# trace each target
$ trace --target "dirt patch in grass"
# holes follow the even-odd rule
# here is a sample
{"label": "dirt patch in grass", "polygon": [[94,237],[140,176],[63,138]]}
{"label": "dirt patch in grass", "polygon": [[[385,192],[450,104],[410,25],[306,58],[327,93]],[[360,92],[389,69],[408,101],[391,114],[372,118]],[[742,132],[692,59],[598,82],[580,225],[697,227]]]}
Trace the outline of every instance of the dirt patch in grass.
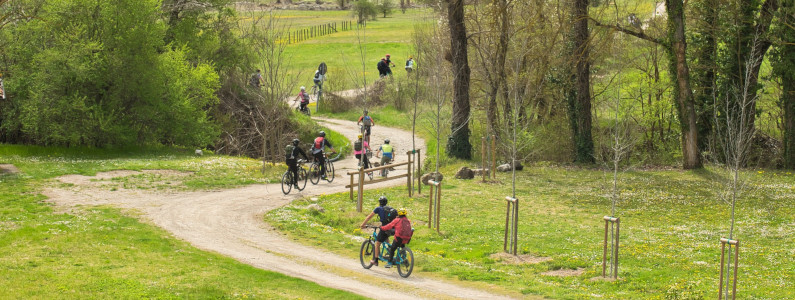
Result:
{"label": "dirt patch in grass", "polygon": [[[111,183],[113,179],[128,177],[139,175],[151,175],[161,180],[169,180],[178,179],[193,174],[193,172],[186,172],[171,170],[144,170],[140,171],[124,170],[113,170],[115,171],[102,172],[98,173],[94,176],[74,175],[67,175],[56,178],[57,180],[63,183],[85,186],[92,186],[105,185]],[[153,184],[158,184],[155,182],[150,182]]]}
{"label": "dirt patch in grass", "polygon": [[579,276],[583,274],[585,270],[586,269],[580,268],[576,268],[578,269],[564,269],[552,270],[541,273],[540,275],[551,276],[565,277],[574,276]]}
{"label": "dirt patch in grass", "polygon": [[12,164],[0,164],[0,175],[5,174],[15,174],[19,173],[19,169],[17,168]]}
{"label": "dirt patch in grass", "polygon": [[545,262],[553,259],[549,257],[539,257],[527,254],[514,256],[514,255],[507,253],[502,252],[490,255],[490,258],[502,263],[507,264],[514,264],[518,265],[525,264],[535,264]]}

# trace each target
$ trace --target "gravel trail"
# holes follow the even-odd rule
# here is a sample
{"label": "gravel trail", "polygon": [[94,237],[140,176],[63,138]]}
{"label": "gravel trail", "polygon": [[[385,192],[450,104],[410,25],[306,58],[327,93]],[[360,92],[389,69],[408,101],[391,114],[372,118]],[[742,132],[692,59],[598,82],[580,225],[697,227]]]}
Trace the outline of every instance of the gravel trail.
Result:
{"label": "gravel trail", "polygon": [[[263,221],[263,214],[288,204],[295,199],[317,195],[344,192],[344,185],[349,182],[347,172],[355,169],[357,161],[350,157],[335,162],[336,176],[332,184],[324,181],[314,186],[309,183],[303,192],[283,195],[278,184],[254,185],[218,191],[182,192],[162,192],[120,189],[115,191],[99,188],[99,184],[113,177],[137,173],[132,171],[111,171],[91,177],[76,175],[67,175],[58,179],[75,185],[48,188],[44,193],[57,205],[68,209],[82,205],[112,205],[141,212],[140,218],[165,229],[178,238],[184,240],[201,249],[219,253],[255,267],[273,271],[315,282],[321,285],[379,299],[413,299],[417,298],[440,299],[458,298],[479,299],[498,299],[506,297],[482,290],[464,286],[466,282],[452,282],[433,279],[414,273],[407,279],[400,278],[396,270],[374,267],[368,270],[363,269],[358,260],[333,254],[320,248],[310,247],[294,242]],[[407,160],[405,152],[411,148],[411,133],[403,130],[374,126],[372,136],[374,147],[388,137],[396,149],[396,162],[403,162]],[[358,126],[352,121],[315,118],[329,128],[342,134],[352,141],[358,133]],[[366,186],[367,188],[406,185],[405,178]],[[375,199],[365,199],[365,209],[375,205]],[[389,175],[405,174],[406,168],[401,167]],[[416,142],[425,154],[424,141],[418,138]]]}

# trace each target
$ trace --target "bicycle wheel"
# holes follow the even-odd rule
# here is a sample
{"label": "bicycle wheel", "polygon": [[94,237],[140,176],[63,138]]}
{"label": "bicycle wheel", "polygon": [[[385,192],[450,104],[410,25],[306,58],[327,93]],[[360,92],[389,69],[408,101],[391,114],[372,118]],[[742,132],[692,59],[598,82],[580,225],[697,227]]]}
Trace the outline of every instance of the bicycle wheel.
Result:
{"label": "bicycle wheel", "polygon": [[304,190],[306,186],[307,180],[307,172],[305,168],[301,167],[299,170],[299,177],[297,182],[298,186],[297,189],[300,191]]}
{"label": "bicycle wheel", "polygon": [[397,265],[399,275],[404,278],[409,277],[413,270],[414,264],[414,259],[412,250],[408,246],[404,246],[399,251],[400,264]]}
{"label": "bicycle wheel", "polygon": [[370,240],[365,240],[362,244],[360,252],[360,261],[363,268],[368,269],[372,267],[371,259],[373,258],[374,246],[373,242]]}
{"label": "bicycle wheel", "polygon": [[328,159],[326,161],[326,169],[327,181],[330,182],[328,183],[333,182],[335,173],[334,166],[332,162]]}
{"label": "bicycle wheel", "polygon": [[283,174],[281,182],[281,188],[284,194],[289,194],[292,188],[292,173],[288,171]]}
{"label": "bicycle wheel", "polygon": [[309,179],[312,184],[315,185],[320,181],[320,165],[316,163],[312,163],[310,167],[309,174]]}

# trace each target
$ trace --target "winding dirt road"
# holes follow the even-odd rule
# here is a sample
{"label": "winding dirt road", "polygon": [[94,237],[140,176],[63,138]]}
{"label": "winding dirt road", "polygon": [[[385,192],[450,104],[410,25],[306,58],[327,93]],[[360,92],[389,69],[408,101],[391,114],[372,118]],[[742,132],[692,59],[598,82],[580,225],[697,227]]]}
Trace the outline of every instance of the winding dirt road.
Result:
{"label": "winding dirt road", "polygon": [[[68,187],[50,188],[44,192],[55,204],[68,208],[81,205],[112,205],[142,212],[141,218],[149,221],[169,231],[176,237],[189,242],[199,248],[219,253],[253,266],[312,281],[324,286],[348,291],[368,297],[382,299],[433,298],[501,299],[506,297],[481,290],[462,286],[464,282],[449,282],[429,278],[415,273],[408,279],[401,278],[394,269],[375,267],[369,270],[363,269],[358,260],[333,254],[318,248],[305,246],[292,241],[263,221],[263,214],[271,210],[288,204],[298,198],[346,191],[347,172],[355,169],[357,160],[348,158],[335,163],[337,177],[333,183],[322,182],[315,186],[309,184],[303,192],[283,195],[278,184],[254,185],[229,190],[169,193],[144,191],[136,189],[121,189],[113,191],[99,188],[103,181],[138,173],[133,171],[117,171],[102,173],[92,177],[73,175],[59,177],[60,181],[75,184]],[[395,153],[402,153],[411,148],[411,133],[393,128],[380,128],[376,126],[373,130],[372,141],[383,141],[386,132],[396,148]],[[355,122],[326,119],[316,119],[329,128],[340,133],[353,140],[359,132]],[[390,186],[405,184],[405,180],[395,180],[372,185],[367,187]],[[397,175],[406,172],[405,168],[389,173]],[[406,155],[397,155],[397,162],[405,161]],[[417,145],[424,145],[424,141],[417,139]]]}

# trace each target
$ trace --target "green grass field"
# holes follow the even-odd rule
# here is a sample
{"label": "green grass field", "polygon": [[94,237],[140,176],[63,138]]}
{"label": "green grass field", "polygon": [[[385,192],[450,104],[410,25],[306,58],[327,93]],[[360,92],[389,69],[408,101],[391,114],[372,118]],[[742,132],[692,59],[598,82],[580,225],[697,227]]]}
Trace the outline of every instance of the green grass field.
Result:
{"label": "green grass field", "polygon": [[[265,218],[282,230],[310,244],[321,244],[352,258],[357,257],[359,244],[351,236],[366,237],[371,231],[362,232],[356,228],[377,202],[379,195],[388,195],[392,207],[406,207],[417,231],[410,245],[417,256],[415,269],[424,274],[492,284],[514,292],[564,299],[577,299],[597,297],[627,299],[712,299],[718,291],[720,238],[728,234],[729,205],[716,197],[721,169],[690,172],[672,170],[640,171],[621,174],[621,199],[616,214],[622,218],[620,264],[620,280],[616,282],[593,281],[601,272],[603,225],[602,217],[610,213],[609,191],[612,175],[602,171],[539,164],[518,173],[517,196],[520,200],[519,253],[552,258],[546,262],[525,265],[505,264],[492,256],[502,252],[505,215],[504,196],[510,195],[510,176],[500,173],[500,183],[493,184],[451,178],[458,164],[443,169],[445,175],[442,204],[441,235],[427,229],[427,195],[408,198],[404,188],[365,191],[365,212],[357,213],[347,193],[323,196],[318,203],[331,213],[319,214],[304,210],[304,202],[270,212]],[[795,243],[793,239],[795,180],[791,173],[759,170],[746,172],[750,188],[739,203],[736,237],[742,242],[738,291],[740,299],[786,299],[795,297]],[[560,269],[583,269],[583,275],[568,277],[545,276],[540,273]]]}
{"label": "green grass field", "polygon": [[[320,62],[326,62],[328,68],[327,81],[324,87],[327,91],[337,91],[361,87],[365,78],[369,84],[378,79],[377,62],[386,54],[391,54],[393,62],[396,66],[392,72],[397,76],[405,76],[402,67],[409,55],[413,55],[411,36],[415,25],[428,24],[433,12],[425,9],[412,9],[403,14],[398,11],[386,18],[379,17],[374,21],[369,21],[366,27],[357,28],[350,11],[280,11],[275,14],[280,23],[291,31],[332,22],[353,21],[354,26],[353,30],[343,31],[338,27],[339,32],[290,44],[286,49],[288,75],[292,76],[299,75],[298,85],[312,86],[312,77]],[[298,86],[293,91],[298,93]],[[417,62],[420,67],[423,62]]]}
{"label": "green grass field", "polygon": [[[171,191],[229,188],[258,183],[277,182],[286,168],[283,164],[267,165],[263,175],[261,160],[215,155],[207,152],[201,157],[194,156],[193,149],[156,148],[112,149],[68,148],[0,145],[0,164],[12,164],[20,170],[20,174],[0,174],[0,254],[0,298],[192,298],[211,299],[226,298],[291,299],[354,298],[359,296],[319,286],[310,282],[255,268],[220,255],[199,250],[151,224],[143,223],[129,213],[110,207],[93,207],[77,208],[67,213],[55,211],[40,192],[47,186],[55,184],[54,177],[69,174],[93,175],[99,172],[117,170],[167,169],[192,172],[190,176],[177,178],[183,184],[175,186],[168,184],[169,178],[154,178],[146,173],[113,180],[125,188]],[[338,133],[327,130],[330,140],[343,139]]]}

